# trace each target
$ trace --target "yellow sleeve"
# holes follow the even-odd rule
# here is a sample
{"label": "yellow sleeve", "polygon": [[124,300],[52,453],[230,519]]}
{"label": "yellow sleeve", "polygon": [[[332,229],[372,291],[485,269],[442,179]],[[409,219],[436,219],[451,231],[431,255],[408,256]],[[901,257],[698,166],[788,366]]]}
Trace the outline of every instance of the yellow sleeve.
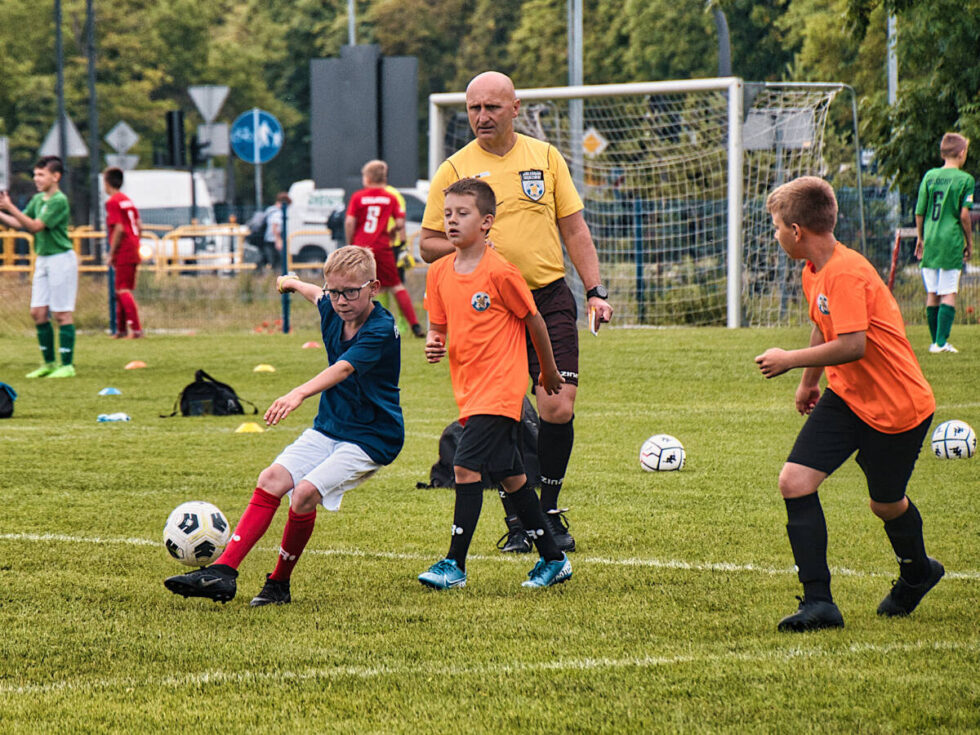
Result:
{"label": "yellow sleeve", "polygon": [[422,227],[435,231],[444,232],[444,190],[459,178],[452,164],[447,160],[442,163],[431,181],[423,217]]}
{"label": "yellow sleeve", "polygon": [[580,211],[585,207],[576,189],[565,159],[556,148],[551,147],[549,153],[550,163],[555,179],[555,207],[556,217],[560,219]]}

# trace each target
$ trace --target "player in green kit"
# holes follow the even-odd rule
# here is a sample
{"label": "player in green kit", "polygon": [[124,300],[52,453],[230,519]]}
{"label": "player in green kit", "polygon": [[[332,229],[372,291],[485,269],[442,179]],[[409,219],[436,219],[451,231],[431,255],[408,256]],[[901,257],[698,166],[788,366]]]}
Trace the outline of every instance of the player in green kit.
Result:
{"label": "player in green kit", "polygon": [[921,260],[923,282],[927,293],[926,306],[927,316],[932,342],[929,353],[958,352],[947,340],[955,317],[955,299],[964,263],[971,258],[973,246],[970,212],[973,202],[975,183],[974,177],[962,169],[967,156],[969,140],[956,132],[943,135],[940,147],[945,166],[929,170],[921,181],[915,210],[917,230],[916,257]]}
{"label": "player in green kit", "polygon": [[[13,228],[23,229],[33,234],[36,257],[32,289],[30,312],[35,323],[43,361],[42,366],[27,374],[27,378],[64,378],[76,376],[73,361],[75,330],[73,318],[78,282],[78,261],[68,234],[70,211],[67,197],[60,191],[59,184],[63,171],[61,159],[55,156],[44,156],[34,166],[33,179],[38,192],[22,212],[12,202],[8,192],[0,192],[0,221]],[[52,317],[59,327],[59,342],[60,366],[55,362],[54,331],[50,321]]]}

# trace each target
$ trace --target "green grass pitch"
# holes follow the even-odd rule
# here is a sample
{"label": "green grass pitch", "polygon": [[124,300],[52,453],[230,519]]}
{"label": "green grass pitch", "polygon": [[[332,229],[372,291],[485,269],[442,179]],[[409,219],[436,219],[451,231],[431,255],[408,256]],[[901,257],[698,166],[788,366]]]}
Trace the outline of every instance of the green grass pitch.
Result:
{"label": "green grass pitch", "polygon": [[[298,307],[294,335],[155,335],[138,342],[79,335],[76,380],[28,381],[20,377],[35,366],[37,346],[31,335],[0,336],[0,378],[20,391],[15,417],[0,424],[0,733],[173,732],[336,733],[963,732],[980,730],[980,460],[938,461],[924,451],[908,491],[924,516],[927,549],[947,566],[947,576],[908,620],[881,620],[874,613],[897,570],[880,522],[870,514],[861,472],[851,460],[823,487],[835,591],[847,628],[801,635],[778,634],[774,624],[795,608],[796,583],[776,478],[802,420],[791,405],[799,372],[766,382],[752,360],[768,346],[803,347],[809,330],[604,330],[597,339],[584,332],[574,454],[563,494],[579,549],[572,557],[574,577],[559,588],[537,591],[520,588],[533,559],[501,556],[493,546],[504,529],[499,500],[489,491],[472,549],[467,588],[440,594],[419,586],[416,576],[446,552],[451,522],[452,492],[415,489],[435,458],[438,435],[455,413],[446,365],[427,366],[419,339],[405,338],[401,383],[408,441],[397,461],[347,496],[339,513],[319,512],[314,536],[293,577],[293,605],[252,609],[247,604],[272,568],[285,516],[281,509],[268,534],[242,565],[238,598],[226,605],[170,595],[161,580],[184,569],[168,557],[159,538],[169,510],[191,498],[214,502],[236,523],[260,472],[315,416],[315,400],[274,429],[259,434],[235,434],[244,417],[159,418],[201,367],[261,407],[323,368],[323,351],[299,348],[315,334],[310,313]],[[910,336],[938,398],[936,420],[963,419],[980,430],[980,327],[957,326],[953,336],[960,355],[928,355],[926,329],[912,326]],[[643,473],[637,461],[642,440],[659,431],[676,435],[687,447],[687,466],[679,473]],[[130,413],[130,423],[98,424],[98,413]],[[122,396],[97,396],[106,385],[120,388]],[[276,373],[253,373],[259,362],[275,365]],[[148,363],[144,370],[123,370],[135,358]]]}

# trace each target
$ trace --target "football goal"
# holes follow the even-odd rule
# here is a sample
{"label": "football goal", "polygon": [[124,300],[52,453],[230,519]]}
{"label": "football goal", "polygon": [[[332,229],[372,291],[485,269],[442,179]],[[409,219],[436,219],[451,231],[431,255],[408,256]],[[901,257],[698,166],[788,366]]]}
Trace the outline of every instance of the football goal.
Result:
{"label": "football goal", "polygon": [[[846,85],[746,83],[736,77],[658,82],[517,90],[521,105],[517,131],[550,142],[564,155],[585,205],[585,214],[598,250],[604,282],[610,290],[617,325],[777,325],[799,323],[806,318],[796,264],[789,262],[773,239],[771,219],[765,211],[765,197],[775,186],[803,174],[824,174],[823,139],[829,105]],[[429,178],[440,163],[473,138],[466,115],[464,93],[444,93],[429,96]],[[582,288],[569,264],[569,279],[581,299]]]}

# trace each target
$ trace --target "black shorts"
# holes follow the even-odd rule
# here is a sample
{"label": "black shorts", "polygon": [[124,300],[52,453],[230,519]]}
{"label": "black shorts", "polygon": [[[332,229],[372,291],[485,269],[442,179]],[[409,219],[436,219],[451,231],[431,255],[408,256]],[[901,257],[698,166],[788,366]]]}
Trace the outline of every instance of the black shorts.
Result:
{"label": "black shorts", "polygon": [[[577,386],[579,366],[577,316],[577,306],[573,295],[565,280],[562,278],[532,292],[535,303],[545,322],[551,343],[557,367],[566,384]],[[531,379],[536,385],[540,372],[540,364],[529,333],[527,335],[528,368]]]}
{"label": "black shorts", "polygon": [[870,497],[875,501],[884,503],[899,502],[903,496],[933,416],[912,429],[895,434],[888,434],[876,430],[859,418],[836,393],[827,388],[817,403],[800,432],[787,461],[808,467],[830,475],[857,450],[856,460],[866,477]]}
{"label": "black shorts", "polygon": [[467,419],[458,443],[454,459],[454,465],[484,474],[484,479],[493,482],[497,482],[506,478],[524,474],[524,467],[520,450],[519,437],[519,422],[507,417],[495,415],[474,415]]}

